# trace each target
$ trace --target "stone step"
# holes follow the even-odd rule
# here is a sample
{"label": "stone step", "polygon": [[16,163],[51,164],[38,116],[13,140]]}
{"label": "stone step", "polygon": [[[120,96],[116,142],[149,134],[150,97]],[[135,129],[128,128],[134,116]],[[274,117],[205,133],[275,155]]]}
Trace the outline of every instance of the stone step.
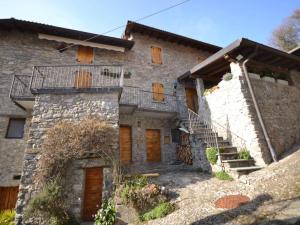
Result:
{"label": "stone step", "polygon": [[238,155],[240,155],[236,152],[231,152],[233,153],[220,153],[220,155],[221,161],[226,160],[234,159],[238,159]]}
{"label": "stone step", "polygon": [[[213,136],[211,135],[205,134],[201,135],[197,134],[196,137],[198,139],[202,139]],[[217,140],[220,141],[224,141],[223,137],[217,137]]]}
{"label": "stone step", "polygon": [[230,145],[226,146],[219,147],[220,151],[220,153],[237,153],[238,152],[236,147],[234,147]]}
{"label": "stone step", "polygon": [[[227,141],[218,141],[218,143],[219,149],[223,147],[230,146],[230,143]],[[215,143],[215,140],[204,141],[203,139],[204,144],[207,145],[211,144],[215,145],[216,141]]]}
{"label": "stone step", "polygon": [[229,170],[229,174],[236,178],[238,178],[242,175],[246,175],[252,172],[262,169],[264,167],[258,166],[249,166],[247,167],[242,167],[230,168]]}
{"label": "stone step", "polygon": [[222,162],[225,168],[225,169],[236,168],[250,167],[255,165],[255,161],[252,159],[247,160],[243,159],[233,159],[229,160],[223,160]]}

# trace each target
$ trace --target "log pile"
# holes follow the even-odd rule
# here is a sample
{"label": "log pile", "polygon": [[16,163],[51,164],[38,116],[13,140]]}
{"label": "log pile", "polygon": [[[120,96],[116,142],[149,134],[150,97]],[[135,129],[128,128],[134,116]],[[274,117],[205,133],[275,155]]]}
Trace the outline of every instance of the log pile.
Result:
{"label": "log pile", "polygon": [[182,161],[186,164],[188,165],[192,165],[193,161],[192,158],[193,158],[190,144],[189,139],[189,135],[184,133],[182,133],[180,137],[180,143],[177,147],[176,151],[177,155],[177,158]]}
{"label": "log pile", "polygon": [[178,145],[177,148],[177,158],[182,161],[186,164],[188,165],[192,165],[192,154],[191,149],[189,145]]}

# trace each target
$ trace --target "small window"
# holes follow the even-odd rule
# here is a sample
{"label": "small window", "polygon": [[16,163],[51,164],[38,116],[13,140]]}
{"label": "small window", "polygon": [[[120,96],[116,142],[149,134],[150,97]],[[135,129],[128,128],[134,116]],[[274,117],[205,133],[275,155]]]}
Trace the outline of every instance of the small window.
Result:
{"label": "small window", "polygon": [[177,129],[171,129],[172,142],[175,143],[180,143],[180,131]]}
{"label": "small window", "polygon": [[157,47],[151,46],[151,53],[152,63],[157,64],[162,64],[162,61],[161,48]]}
{"label": "small window", "polygon": [[163,84],[158,83],[154,83],[152,84],[153,100],[159,102],[164,102],[165,98],[164,93],[164,88]]}
{"label": "small window", "polygon": [[8,127],[7,129],[6,138],[23,138],[24,132],[25,118],[14,118],[16,119],[11,118],[9,121]]}
{"label": "small window", "polygon": [[92,47],[84,46],[78,46],[77,55],[77,61],[80,62],[90,64],[93,62],[94,54],[94,49]]}

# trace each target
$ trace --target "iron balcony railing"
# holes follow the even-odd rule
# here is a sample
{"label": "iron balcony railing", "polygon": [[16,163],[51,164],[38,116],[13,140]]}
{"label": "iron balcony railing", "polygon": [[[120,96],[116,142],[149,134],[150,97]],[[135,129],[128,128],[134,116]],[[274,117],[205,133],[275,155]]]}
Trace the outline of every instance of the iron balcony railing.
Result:
{"label": "iron balcony railing", "polygon": [[69,88],[73,89],[88,88],[116,87],[121,86],[123,81],[123,71],[121,66],[109,65],[60,65],[58,66],[35,66],[33,70],[33,77],[31,85],[31,89],[34,90],[46,89]]}
{"label": "iron balcony railing", "polygon": [[30,90],[30,85],[32,77],[31,75],[14,75],[10,91],[10,96],[11,98],[15,98],[32,99],[33,97],[33,96]]}
{"label": "iron balcony railing", "polygon": [[120,100],[120,105],[130,105],[135,106],[139,109],[143,109],[148,110],[164,112],[177,112],[178,110],[177,102],[175,93],[163,93],[160,99],[161,100],[155,100],[155,95],[157,95],[158,94],[150,91],[142,90],[141,88],[137,87],[128,86],[124,86]]}
{"label": "iron balcony railing", "polygon": [[57,65],[53,66],[34,66],[33,71],[31,76],[25,75],[15,75],[13,81],[10,92],[10,97],[21,97],[32,96],[32,93],[38,93],[41,91],[49,91],[56,92],[62,91],[66,92],[71,91],[78,91],[99,88],[106,88],[119,87],[123,85],[123,81],[124,75],[122,66],[118,65]]}

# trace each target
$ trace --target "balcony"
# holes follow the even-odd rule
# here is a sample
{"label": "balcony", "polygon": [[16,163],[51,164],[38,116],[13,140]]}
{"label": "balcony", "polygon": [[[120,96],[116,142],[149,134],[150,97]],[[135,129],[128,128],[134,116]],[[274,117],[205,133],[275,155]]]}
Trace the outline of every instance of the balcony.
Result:
{"label": "balcony", "polygon": [[34,66],[32,76],[24,75],[16,75],[14,76],[10,92],[10,98],[18,105],[26,109],[31,109],[34,101],[34,94],[49,93],[71,93],[94,92],[98,92],[116,89],[119,89],[123,83],[123,70],[121,66],[115,65],[62,65],[58,66]]}
{"label": "balcony", "polygon": [[178,110],[177,107],[176,95],[170,91],[166,93],[162,94],[162,101],[156,101],[154,97],[155,93],[148,91],[140,89],[142,88],[129,86],[124,86],[123,89],[120,100],[120,113],[131,114],[135,112],[139,112],[149,116],[170,117],[175,116]]}

